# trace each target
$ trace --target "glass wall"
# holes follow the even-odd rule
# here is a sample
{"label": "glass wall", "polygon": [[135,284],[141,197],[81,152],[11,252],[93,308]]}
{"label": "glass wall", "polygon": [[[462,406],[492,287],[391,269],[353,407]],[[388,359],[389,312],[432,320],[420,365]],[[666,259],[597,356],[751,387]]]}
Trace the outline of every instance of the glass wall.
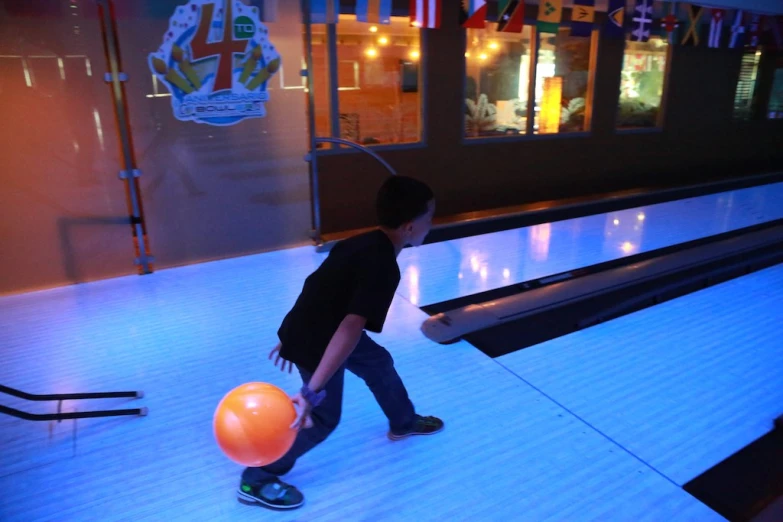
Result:
{"label": "glass wall", "polygon": [[412,27],[408,17],[392,17],[390,25],[373,25],[357,22],[354,16],[341,16],[337,29],[338,86],[340,129],[341,136],[366,145],[379,144],[411,143],[419,141],[421,133],[421,91],[419,87],[420,39],[420,28]]}
{"label": "glass wall", "polygon": [[665,78],[667,67],[668,43],[664,38],[656,37],[651,37],[648,42],[626,41],[622,70],[617,123],[617,128],[621,129],[657,127],[661,125],[660,111],[664,94]]}
{"label": "glass wall", "polygon": [[[488,23],[485,29],[467,29],[465,104],[465,136],[470,137],[484,137],[527,134],[531,129],[534,134],[564,133],[589,130],[589,120],[592,84],[591,72],[595,66],[591,51],[592,38],[572,37],[568,27],[561,28],[557,34],[540,33],[537,37],[539,41],[538,52],[534,52],[536,46],[533,27],[525,25],[521,33],[499,32],[496,23]],[[530,86],[535,81],[533,91],[532,126],[528,126]]]}
{"label": "glass wall", "polygon": [[[328,49],[326,29],[325,24],[312,24],[312,47],[314,98],[315,126],[317,136],[330,136],[332,117],[330,110],[329,72],[328,61]],[[303,77],[306,92],[307,79]],[[323,144],[318,146],[323,147]]]}
{"label": "glass wall", "polygon": [[318,136],[337,136],[366,145],[381,145],[414,143],[421,141],[421,106],[422,94],[420,86],[420,29],[411,26],[409,17],[391,16],[391,24],[372,24],[359,22],[354,15],[341,15],[335,27],[335,42],[330,42],[327,26],[322,24],[312,26],[315,36],[326,44],[314,46],[314,79],[329,78],[329,49],[336,50],[336,77],[332,82],[332,88],[336,87],[337,97],[335,110],[338,130],[332,131],[334,124],[329,118],[332,90],[319,91],[320,80],[316,86],[317,128]]}
{"label": "glass wall", "polygon": [[[188,3],[181,0],[113,1],[124,97],[127,104],[133,155],[137,166],[150,249],[157,269],[308,243],[311,217],[308,166],[303,157],[308,148],[306,95],[301,74],[303,55],[301,13],[297,2],[279,2],[277,11],[260,20],[262,3],[233,0]],[[0,294],[138,273],[125,184],[117,175],[125,169],[125,155],[120,153],[120,127],[115,116],[111,86],[103,79],[107,69],[100,12],[94,0],[45,1],[7,0],[0,3],[0,99],[7,125],[0,126],[0,172],[3,188],[0,192]]]}
{"label": "glass wall", "polygon": [[536,73],[536,95],[535,130],[541,134],[585,131],[589,130],[589,104],[592,87],[591,71],[596,67],[591,58],[591,38],[571,37],[569,28],[562,28],[555,34],[540,33],[540,43]]}
{"label": "glass wall", "polygon": [[[299,71],[304,57],[301,17],[298,2],[279,2],[275,19],[262,21],[258,7],[238,0],[184,5],[175,0],[144,0],[148,9],[128,9],[117,21],[123,67],[131,80],[125,86],[137,161],[142,172],[141,183],[152,250],[160,267],[247,254],[307,242],[311,216],[308,168],[303,156],[308,147],[306,94]],[[158,91],[170,96],[149,96]]]}
{"label": "glass wall", "polygon": [[735,92],[734,108],[733,115],[735,119],[743,120],[747,120],[752,117],[755,99],[759,65],[760,64],[761,52],[756,50],[751,50],[743,54],[743,56]]}
{"label": "glass wall", "polygon": [[126,274],[136,273],[133,261],[135,256],[124,184],[118,177],[121,166],[114,113],[109,89],[102,76],[107,69],[96,2],[30,2],[26,0],[7,0],[0,3],[0,99],[4,124],[0,126],[0,176],[2,183],[0,194],[0,294],[23,291]]}
{"label": "glass wall", "polygon": [[530,70],[532,51],[531,37],[532,31],[530,26],[524,26],[522,33],[509,33],[497,31],[497,23],[487,23],[486,29],[467,29],[467,47],[465,53],[466,74],[465,95],[465,135],[469,137],[481,137],[525,134],[527,127],[528,98]]}

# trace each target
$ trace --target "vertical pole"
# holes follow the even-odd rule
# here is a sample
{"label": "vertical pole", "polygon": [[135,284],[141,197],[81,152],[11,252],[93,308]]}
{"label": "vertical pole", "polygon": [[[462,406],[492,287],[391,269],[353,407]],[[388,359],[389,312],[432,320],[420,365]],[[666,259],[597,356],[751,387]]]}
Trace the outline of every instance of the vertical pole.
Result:
{"label": "vertical pole", "polygon": [[311,0],[302,0],[301,6],[304,17],[305,31],[306,61],[306,72],[308,91],[308,112],[309,146],[310,151],[308,155],[311,195],[312,223],[312,236],[317,246],[322,244],[321,229],[319,185],[317,162],[315,114],[313,68],[312,45],[311,8]]}
{"label": "vertical pole", "polygon": [[132,230],[136,257],[135,262],[139,268],[140,274],[152,273],[152,263],[153,259],[148,250],[148,240],[141,199],[140,195],[139,172],[136,168],[132,142],[125,101],[124,88],[122,84],[127,76],[121,70],[118,40],[112,9],[111,0],[97,0],[102,24],[105,56],[109,70],[107,81],[111,84],[116,119],[124,169],[119,176],[126,182],[129,217]]}
{"label": "vertical pole", "polygon": [[341,125],[339,109],[339,89],[338,66],[337,43],[337,37],[336,24],[327,24],[327,40],[326,45],[328,60],[328,81],[330,97],[329,98],[330,127],[331,137],[337,138],[341,137]]}
{"label": "vertical pole", "polygon": [[592,129],[592,121],[594,98],[595,81],[596,75],[600,34],[598,29],[593,29],[591,36],[589,56],[587,91],[585,102],[585,112],[583,132],[590,132]]}
{"label": "vertical pole", "polygon": [[663,77],[664,78],[663,82],[662,91],[656,122],[656,127],[663,128],[666,123],[667,100],[669,96],[670,78],[671,64],[675,46],[670,44],[666,48],[666,60]]}
{"label": "vertical pole", "polygon": [[535,132],[535,127],[536,89],[538,56],[540,49],[540,34],[536,25],[531,25],[531,39],[532,45],[529,69],[528,102],[527,117],[526,134],[531,135]]}

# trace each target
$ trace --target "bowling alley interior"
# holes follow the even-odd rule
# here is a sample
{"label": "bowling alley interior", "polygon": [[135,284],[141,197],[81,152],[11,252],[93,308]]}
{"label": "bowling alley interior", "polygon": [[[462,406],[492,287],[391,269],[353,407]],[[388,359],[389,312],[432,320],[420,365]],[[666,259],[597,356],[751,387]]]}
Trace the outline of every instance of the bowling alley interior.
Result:
{"label": "bowling alley interior", "polygon": [[[488,520],[773,522],[783,520],[783,47],[783,4],[776,0],[202,0],[0,0],[0,294],[0,521]],[[315,339],[321,316],[350,314],[343,299],[307,292],[316,285],[384,302],[382,329],[364,322],[333,379],[343,379],[341,397],[308,389],[319,371],[285,359],[284,321],[310,298],[312,318],[295,328],[297,339]],[[444,423],[432,433],[396,433],[384,390],[401,388],[391,377],[375,381],[357,360],[370,346],[400,378],[419,421]],[[401,238],[387,297],[375,257],[356,271],[341,268],[346,285],[318,282],[362,241]],[[381,225],[383,187],[394,178],[412,178],[430,189],[433,197],[395,231]],[[337,424],[272,482],[247,486],[246,467],[270,468],[315,437],[325,419]],[[342,342],[340,322],[319,346],[322,355]],[[403,234],[429,227],[421,245]],[[300,413],[316,424],[292,429]],[[329,419],[323,401],[341,401]],[[391,211],[403,215],[410,207],[399,201]]]}

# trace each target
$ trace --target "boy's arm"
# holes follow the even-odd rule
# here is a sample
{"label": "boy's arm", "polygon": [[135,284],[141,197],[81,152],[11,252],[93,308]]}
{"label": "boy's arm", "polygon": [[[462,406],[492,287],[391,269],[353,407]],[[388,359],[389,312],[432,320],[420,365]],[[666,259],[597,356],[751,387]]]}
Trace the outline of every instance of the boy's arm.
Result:
{"label": "boy's arm", "polygon": [[[314,392],[320,392],[329,380],[345,361],[355,348],[361,336],[366,322],[366,318],[353,314],[348,314],[343,320],[328,344],[326,350],[307,387]],[[291,428],[298,430],[303,427],[308,428],[312,426],[310,415],[313,405],[299,393],[292,400],[299,407],[297,417],[291,425]]]}
{"label": "boy's arm", "polygon": [[343,320],[328,344],[324,354],[309,383],[308,387],[315,392],[322,390],[333,375],[353,351],[358,343],[366,323],[366,318],[353,314],[348,314]]}

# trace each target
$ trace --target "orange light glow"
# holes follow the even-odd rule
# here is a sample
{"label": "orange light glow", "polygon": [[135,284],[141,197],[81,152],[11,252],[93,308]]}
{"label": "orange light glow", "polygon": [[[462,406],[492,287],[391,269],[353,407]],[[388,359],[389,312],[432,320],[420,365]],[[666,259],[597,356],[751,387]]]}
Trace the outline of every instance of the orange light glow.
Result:
{"label": "orange light glow", "polygon": [[544,87],[541,107],[539,133],[544,134],[553,134],[559,131],[562,109],[561,105],[562,99],[562,92],[563,78],[555,76],[553,77],[544,78]]}

